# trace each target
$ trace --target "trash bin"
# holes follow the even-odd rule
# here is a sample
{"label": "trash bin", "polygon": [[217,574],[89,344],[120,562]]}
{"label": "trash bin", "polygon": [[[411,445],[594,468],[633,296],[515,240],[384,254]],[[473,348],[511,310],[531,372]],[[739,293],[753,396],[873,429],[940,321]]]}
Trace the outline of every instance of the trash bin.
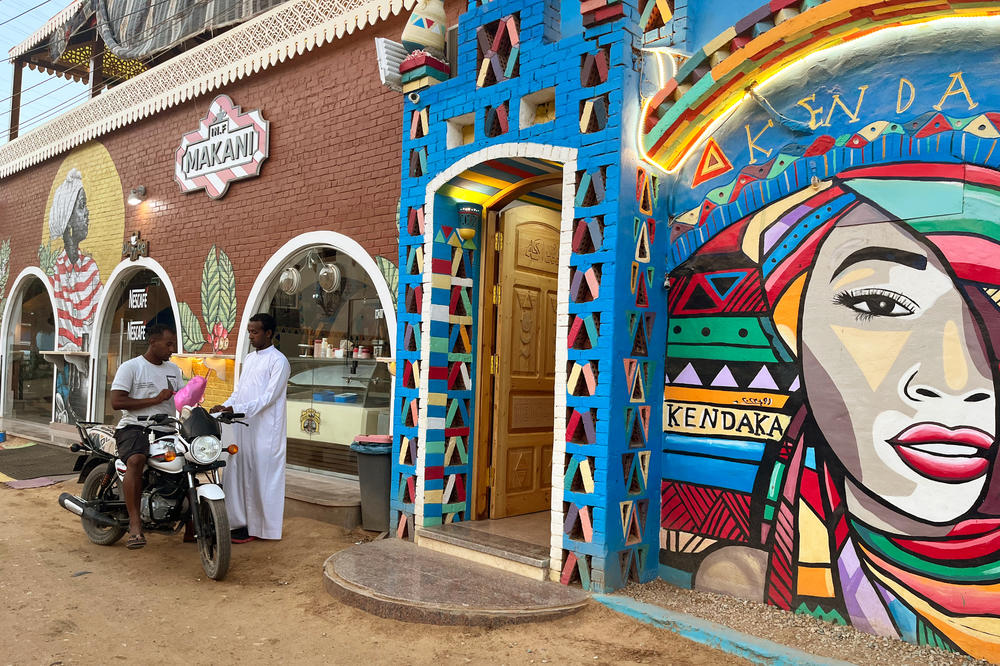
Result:
{"label": "trash bin", "polygon": [[350,447],[357,454],[361,497],[362,526],[366,530],[381,532],[389,530],[390,491],[392,435],[358,435]]}

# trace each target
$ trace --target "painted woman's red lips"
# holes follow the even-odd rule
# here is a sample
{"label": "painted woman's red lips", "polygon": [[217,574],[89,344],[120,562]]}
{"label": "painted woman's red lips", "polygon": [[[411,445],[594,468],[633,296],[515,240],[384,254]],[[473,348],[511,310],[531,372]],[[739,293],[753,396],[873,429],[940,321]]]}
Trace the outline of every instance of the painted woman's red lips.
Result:
{"label": "painted woman's red lips", "polygon": [[908,427],[889,440],[891,444],[899,444],[907,446],[916,444],[945,443],[962,444],[986,450],[990,449],[996,440],[993,436],[979,429],[967,426],[954,428],[932,423],[919,423]]}
{"label": "painted woman's red lips", "polygon": [[993,436],[979,429],[965,426],[953,428],[931,423],[920,423],[906,428],[888,441],[906,465],[921,475],[931,479],[947,483],[960,483],[973,480],[985,474],[990,464],[985,456],[995,443]]}

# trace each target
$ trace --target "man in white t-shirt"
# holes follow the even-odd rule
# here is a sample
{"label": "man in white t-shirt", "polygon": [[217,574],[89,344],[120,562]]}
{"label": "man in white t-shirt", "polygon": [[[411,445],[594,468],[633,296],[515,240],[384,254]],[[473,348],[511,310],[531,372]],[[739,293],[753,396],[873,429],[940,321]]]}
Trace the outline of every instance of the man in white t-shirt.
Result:
{"label": "man in white t-shirt", "polygon": [[111,389],[111,406],[123,413],[115,432],[119,458],[125,462],[127,467],[123,485],[124,499],[129,517],[129,535],[126,548],[133,549],[142,548],[146,543],[142,530],[140,507],[142,476],[149,449],[149,433],[140,423],[138,417],[175,413],[175,407],[171,398],[185,383],[179,367],[168,360],[176,351],[176,334],[171,327],[161,324],[152,324],[146,328],[146,337],[149,346],[145,353],[121,364],[116,373]]}

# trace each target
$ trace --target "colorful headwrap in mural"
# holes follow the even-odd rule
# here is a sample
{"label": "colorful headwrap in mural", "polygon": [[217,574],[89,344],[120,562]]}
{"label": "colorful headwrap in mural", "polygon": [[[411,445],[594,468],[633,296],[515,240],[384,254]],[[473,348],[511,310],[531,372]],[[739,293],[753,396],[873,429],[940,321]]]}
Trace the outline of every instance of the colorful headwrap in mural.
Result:
{"label": "colorful headwrap in mural", "polygon": [[82,209],[86,210],[86,198],[83,185],[82,175],[78,169],[72,168],[67,174],[65,180],[56,188],[49,213],[49,233],[51,239],[61,238],[71,220],[77,226],[85,227],[89,221],[89,213],[85,214],[75,215],[75,210],[81,199],[82,193]]}
{"label": "colorful headwrap in mural", "polygon": [[95,260],[79,249],[80,243],[87,238],[89,231],[89,212],[81,172],[73,167],[53,195],[48,221],[50,239],[63,239],[63,250],[55,257],[53,282],[58,308],[57,316],[59,321],[59,346],[66,350],[85,350],[84,336],[89,334],[101,290],[100,270]]}
{"label": "colorful headwrap in mural", "polygon": [[1000,502],[996,490],[997,385],[1000,374],[1000,172],[968,164],[909,162],[852,168],[770,202],[719,232],[672,272],[664,418],[665,448],[662,518],[667,565],[691,572],[696,587],[757,597],[780,607],[852,624],[867,631],[997,659],[1000,654],[1000,612],[995,602],[1000,576]]}

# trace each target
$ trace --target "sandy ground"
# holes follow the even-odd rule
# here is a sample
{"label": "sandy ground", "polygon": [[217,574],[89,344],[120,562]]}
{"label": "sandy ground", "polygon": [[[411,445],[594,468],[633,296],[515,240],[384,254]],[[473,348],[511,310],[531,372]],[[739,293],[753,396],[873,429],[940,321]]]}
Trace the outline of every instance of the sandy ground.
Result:
{"label": "sandy ground", "polygon": [[136,661],[140,663],[359,663],[515,664],[538,663],[613,664],[643,663],[712,665],[748,663],[617,614],[594,603],[576,615],[551,622],[490,629],[420,625],[379,618],[340,603],[323,591],[321,565],[330,554],[356,543],[363,536],[303,517],[286,520],[283,541],[233,545],[233,563],[226,581],[216,582],[204,578],[194,544],[184,544],[179,536],[150,535],[147,548],[129,552],[122,541],[111,547],[94,546],[85,537],[76,518],[56,504],[59,492],[79,493],[79,486],[71,481],[40,489],[14,490],[0,484],[0,663],[56,665]]}

